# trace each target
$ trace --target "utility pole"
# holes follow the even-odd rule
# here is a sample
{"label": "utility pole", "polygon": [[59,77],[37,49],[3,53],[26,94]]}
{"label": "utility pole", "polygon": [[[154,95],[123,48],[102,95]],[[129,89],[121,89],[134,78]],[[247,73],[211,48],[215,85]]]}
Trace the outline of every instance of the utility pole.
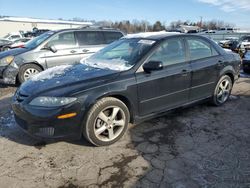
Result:
{"label": "utility pole", "polygon": [[203,23],[202,24],[203,20],[203,18],[204,17],[200,16],[200,25],[199,23],[200,27],[200,31],[201,30]]}

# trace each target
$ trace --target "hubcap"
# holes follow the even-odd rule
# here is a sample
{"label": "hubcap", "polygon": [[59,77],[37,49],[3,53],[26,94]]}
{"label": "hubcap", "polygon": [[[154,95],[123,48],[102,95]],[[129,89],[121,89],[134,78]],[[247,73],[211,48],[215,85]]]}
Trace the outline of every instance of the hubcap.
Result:
{"label": "hubcap", "polygon": [[231,88],[230,83],[229,81],[225,79],[225,80],[222,81],[219,86],[217,93],[217,98],[218,102],[223,103],[228,99],[230,92]]}
{"label": "hubcap", "polygon": [[29,69],[25,70],[24,75],[24,79],[25,81],[29,79],[34,75],[39,73],[40,72],[36,69],[32,68],[27,68]]}
{"label": "hubcap", "polygon": [[95,135],[99,140],[104,141],[111,141],[118,137],[122,132],[124,128],[126,119],[124,111],[119,107],[115,106],[110,106],[101,111],[97,117],[95,121],[95,126],[94,131]]}

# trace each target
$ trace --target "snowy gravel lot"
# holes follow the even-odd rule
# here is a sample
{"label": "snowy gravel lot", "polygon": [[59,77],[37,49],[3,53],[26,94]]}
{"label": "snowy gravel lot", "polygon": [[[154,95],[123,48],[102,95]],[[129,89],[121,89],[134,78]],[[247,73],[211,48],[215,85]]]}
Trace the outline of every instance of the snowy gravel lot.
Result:
{"label": "snowy gravel lot", "polygon": [[151,120],[130,128],[129,132],[117,143],[108,147],[93,147],[83,140],[79,141],[47,141],[37,140],[23,133],[16,125],[10,107],[10,100],[16,88],[0,86],[0,187],[21,187],[25,188],[32,187],[68,187],[72,188],[77,187],[167,187],[223,187],[227,188],[244,187],[250,187],[250,86],[250,76],[242,74],[242,78],[237,82],[229,101],[221,107],[215,107],[205,104],[190,108],[177,111],[163,117]]}

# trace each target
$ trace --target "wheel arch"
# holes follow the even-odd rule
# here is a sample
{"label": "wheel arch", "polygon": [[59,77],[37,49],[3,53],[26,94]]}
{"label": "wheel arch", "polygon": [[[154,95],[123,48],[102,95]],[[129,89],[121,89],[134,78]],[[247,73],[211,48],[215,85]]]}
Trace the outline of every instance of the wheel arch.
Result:
{"label": "wheel arch", "polygon": [[222,70],[221,70],[220,74],[219,79],[223,76],[225,75],[229,76],[232,82],[233,85],[235,81],[235,75],[234,77],[235,73],[235,72],[232,66],[228,66],[226,67]]}
{"label": "wheel arch", "polygon": [[94,98],[93,96],[88,98],[88,100],[89,100],[87,105],[87,109],[86,109],[87,111],[91,109],[91,108],[97,101],[103,99],[101,98],[111,97],[115,98],[123,102],[127,107],[129,111],[130,115],[130,123],[133,123],[134,121],[134,108],[132,103],[130,99],[129,101],[129,98],[121,94],[115,93],[104,93],[101,95],[97,96]]}

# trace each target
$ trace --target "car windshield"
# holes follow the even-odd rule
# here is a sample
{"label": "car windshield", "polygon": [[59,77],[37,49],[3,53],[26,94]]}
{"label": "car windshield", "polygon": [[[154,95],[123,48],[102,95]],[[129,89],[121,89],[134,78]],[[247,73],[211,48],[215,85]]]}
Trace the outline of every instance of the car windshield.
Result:
{"label": "car windshield", "polygon": [[31,49],[36,47],[46,40],[47,39],[52,35],[55,33],[53,32],[49,31],[51,32],[47,32],[31,40],[26,44],[25,45],[26,48],[30,48]]}
{"label": "car windshield", "polygon": [[106,47],[90,57],[90,58],[82,60],[81,63],[82,63],[88,66],[103,69],[109,69],[118,71],[122,71],[127,70],[133,67],[138,60],[150,50],[152,46],[155,42],[154,40],[142,39],[122,39],[112,43]]}

